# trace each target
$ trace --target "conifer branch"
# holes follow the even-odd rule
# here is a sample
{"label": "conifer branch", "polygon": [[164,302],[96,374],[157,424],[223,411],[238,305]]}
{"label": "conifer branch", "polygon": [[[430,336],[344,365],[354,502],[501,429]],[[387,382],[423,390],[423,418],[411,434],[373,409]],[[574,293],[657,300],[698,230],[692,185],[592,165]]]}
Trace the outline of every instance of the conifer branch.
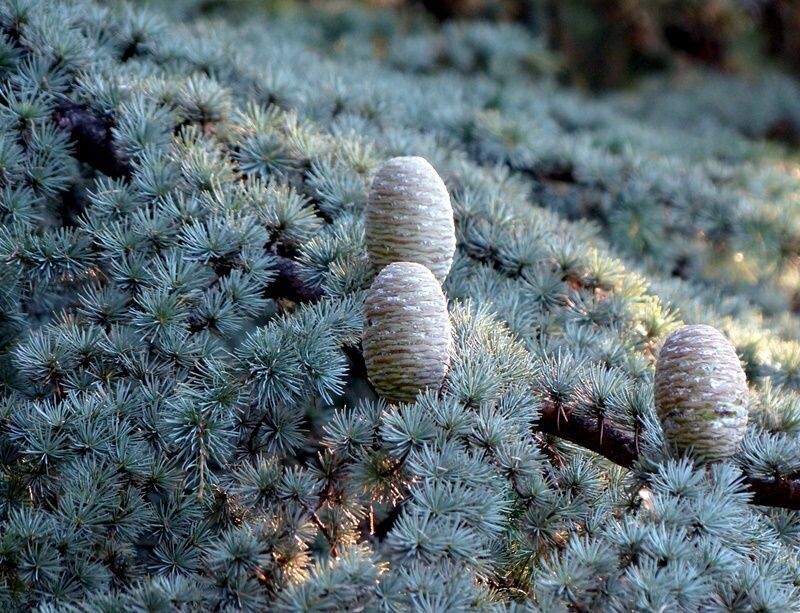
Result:
{"label": "conifer branch", "polygon": [[[69,100],[62,100],[53,113],[54,120],[60,127],[69,131],[71,141],[75,149],[75,158],[100,172],[114,178],[129,178],[132,172],[132,168],[128,161],[115,150],[111,130],[113,122],[110,118],[100,117],[85,107]],[[303,277],[301,266],[295,261],[287,257],[276,255],[275,260],[277,276],[268,291],[269,298],[285,298],[294,302],[316,302],[324,294],[320,288],[309,285]]]}
{"label": "conifer branch", "polygon": [[554,435],[579,445],[603,456],[618,465],[629,468],[634,464],[638,456],[634,439],[629,433],[607,422],[603,423],[593,417],[560,410],[555,402],[547,402],[543,407],[537,428],[544,433]]}
{"label": "conifer branch", "polygon": [[[638,459],[639,455],[634,435],[608,422],[603,423],[601,437],[601,422],[591,417],[568,412],[566,421],[559,417],[560,411],[556,403],[546,402],[542,408],[537,429],[544,433],[556,436],[599,454],[618,465],[630,469]],[[745,475],[745,482],[753,495],[753,504],[791,509],[800,510],[800,480],[783,478],[763,479]]]}
{"label": "conifer branch", "polygon": [[[161,601],[178,610],[340,610],[481,608],[488,590],[498,607],[597,610],[797,610],[796,546],[800,515],[800,491],[797,425],[800,421],[800,342],[785,335],[776,305],[792,305],[799,322],[800,302],[783,274],[800,248],[800,231],[791,224],[800,177],[790,155],[765,155],[760,140],[794,110],[798,84],[767,72],[756,80],[704,74],[703,83],[664,83],[595,102],[550,83],[560,70],[544,43],[520,25],[479,22],[405,32],[364,13],[347,29],[355,44],[335,45],[341,12],[268,18],[227,7],[206,16],[208,0],[182,1],[180,28],[164,0],[110,12],[100,0],[23,0],[0,7],[0,416],[4,502],[0,599],[14,610],[38,610],[56,601],[65,608],[141,610]],[[763,427],[738,450],[747,427],[741,401],[721,428],[664,429],[663,440],[651,408],[674,404],[674,382],[686,383],[691,396],[735,400],[749,391]],[[692,359],[659,348],[659,375],[649,382],[655,344],[682,321],[691,324],[675,341]],[[378,25],[392,34],[391,48],[371,59],[364,48]],[[707,354],[727,373],[724,386],[694,376]],[[619,475],[639,489],[639,503],[619,506]],[[711,467],[679,456],[688,447],[709,460],[736,458]],[[638,510],[661,509],[661,523]],[[444,277],[452,304],[440,293]]]}
{"label": "conifer branch", "polygon": [[[609,423],[604,423],[593,418],[568,412],[566,421],[555,403],[545,403],[538,425],[541,432],[562,438],[601,455],[618,465],[628,468],[632,467],[638,459],[638,446],[634,436],[626,431]],[[71,101],[62,101],[56,108],[53,115],[58,125],[68,130],[78,159],[99,171],[113,177],[129,177],[132,171],[130,164],[114,149],[111,132],[112,120],[96,116],[91,110]],[[270,297],[281,297],[297,302],[315,302],[324,295],[319,288],[311,286],[303,278],[301,266],[295,261],[287,257],[276,255],[277,277],[269,289]],[[753,504],[800,510],[800,481],[786,478],[764,479],[746,476],[745,481],[753,495]]]}
{"label": "conifer branch", "polygon": [[[589,416],[576,414],[562,404],[546,401],[542,407],[537,427],[538,431],[566,440],[602,456],[614,463],[625,468],[632,468],[639,458],[639,445],[635,435],[605,420],[601,421]],[[763,479],[746,475],[745,481],[753,495],[753,504],[791,509],[800,510],[800,480],[783,478]],[[361,351],[353,348],[350,355],[356,365],[366,373]],[[396,519],[396,513],[391,515],[379,525],[378,534],[383,534],[389,531],[384,524],[392,525]],[[402,466],[402,460],[397,466]]]}

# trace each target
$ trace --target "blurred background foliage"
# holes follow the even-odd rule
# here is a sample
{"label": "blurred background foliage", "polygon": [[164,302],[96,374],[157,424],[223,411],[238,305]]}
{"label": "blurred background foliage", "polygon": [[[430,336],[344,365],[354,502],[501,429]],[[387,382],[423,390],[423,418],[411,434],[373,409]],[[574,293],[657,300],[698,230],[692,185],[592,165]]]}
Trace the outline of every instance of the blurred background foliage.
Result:
{"label": "blurred background foliage", "polygon": [[[175,0],[173,10],[180,12],[183,5],[201,13],[247,16],[254,11],[278,14],[311,9],[340,14],[342,27],[346,28],[348,11],[358,4],[379,11],[389,9],[406,13],[405,28],[413,30],[422,14],[443,23],[466,20],[484,20],[522,24],[544,43],[558,60],[558,76],[563,81],[596,91],[627,86],[646,76],[660,73],[679,74],[692,65],[708,66],[727,73],[757,71],[766,66],[800,73],[800,0],[211,0],[187,3]],[[376,32],[376,44],[384,44],[379,35],[391,36],[391,28]]]}

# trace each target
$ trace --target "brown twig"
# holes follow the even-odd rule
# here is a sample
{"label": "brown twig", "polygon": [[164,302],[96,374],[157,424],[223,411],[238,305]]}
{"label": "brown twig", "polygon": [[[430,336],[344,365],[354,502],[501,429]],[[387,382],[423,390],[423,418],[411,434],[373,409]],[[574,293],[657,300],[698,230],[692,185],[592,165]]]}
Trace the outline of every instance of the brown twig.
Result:
{"label": "brown twig", "polygon": [[329,500],[333,494],[334,483],[329,476],[316,504],[314,507],[306,506],[306,510],[310,515],[313,523],[315,524],[329,544],[331,556],[335,559],[338,554],[335,539],[319,516],[318,513]]}
{"label": "brown twig", "polygon": [[538,427],[541,432],[557,436],[591,450],[622,466],[631,467],[638,457],[634,438],[625,431],[609,423],[605,423],[601,427],[601,422],[593,417],[577,414],[573,412],[567,413],[553,402],[546,402],[542,409]]}
{"label": "brown twig", "polygon": [[335,540],[328,529],[319,517],[316,511],[312,509],[308,509],[313,523],[320,531],[329,544],[331,557],[336,558],[338,554]]}
{"label": "brown twig", "polygon": [[[603,424],[593,417],[570,413],[565,423],[555,403],[544,403],[538,425],[538,431],[562,438],[601,455],[616,464],[628,468],[634,465],[639,456],[636,439],[633,434],[607,421]],[[763,479],[745,475],[745,482],[753,496],[752,504],[800,510],[800,481],[785,478]]]}
{"label": "brown twig", "polygon": [[202,429],[198,437],[200,441],[199,460],[198,464],[199,468],[199,484],[197,498],[200,502],[203,500],[205,485],[206,452],[205,444],[203,438]]}

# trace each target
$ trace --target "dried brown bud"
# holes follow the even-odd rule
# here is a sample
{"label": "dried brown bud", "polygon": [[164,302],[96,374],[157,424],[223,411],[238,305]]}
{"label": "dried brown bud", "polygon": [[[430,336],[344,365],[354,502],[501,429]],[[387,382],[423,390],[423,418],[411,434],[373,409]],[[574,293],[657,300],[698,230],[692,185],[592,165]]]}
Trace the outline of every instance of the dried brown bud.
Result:
{"label": "dried brown bud", "polygon": [[394,262],[417,262],[429,268],[441,285],[444,281],[452,264],[456,244],[452,205],[446,186],[436,171],[423,157],[394,157],[382,164],[373,180],[365,215],[365,236],[368,255],[371,266],[376,273],[385,266]]}
{"label": "dried brown bud", "polygon": [[734,455],[745,435],[748,416],[748,388],[745,375],[735,349],[719,331],[708,325],[690,325],[679,329],[668,336],[661,350],[656,367],[654,392],[656,408],[667,441],[681,452],[691,447],[696,456],[707,461],[719,460]]}
{"label": "dried brown bud", "polygon": [[365,304],[363,347],[368,376],[378,393],[391,402],[412,402],[418,393],[428,388],[438,389],[445,377],[449,364],[449,351],[451,335],[447,304],[438,281],[426,267],[418,263],[400,262],[387,265],[375,279],[368,292]]}

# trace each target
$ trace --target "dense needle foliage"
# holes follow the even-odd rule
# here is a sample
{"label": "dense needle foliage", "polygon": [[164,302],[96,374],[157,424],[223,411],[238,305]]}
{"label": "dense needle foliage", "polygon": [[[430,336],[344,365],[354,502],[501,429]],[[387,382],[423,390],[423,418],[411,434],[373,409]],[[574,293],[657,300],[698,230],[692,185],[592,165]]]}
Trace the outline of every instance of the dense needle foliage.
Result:
{"label": "dense needle foliage", "polygon": [[[800,331],[798,281],[800,167],[757,140],[774,121],[800,118],[795,86],[775,76],[746,86],[753,105],[729,104],[744,85],[732,79],[707,79],[683,95],[588,101],[549,82],[550,56],[522,30],[511,26],[452,25],[438,32],[369,12],[273,18],[249,15],[237,25],[195,18],[194,2],[170,3],[172,15],[90,0],[0,0],[0,602],[8,610],[72,611],[163,610],[627,610],[789,611],[800,603],[800,519],[794,510],[753,505],[743,478],[790,479],[800,474]],[[367,385],[360,349],[362,306],[371,275],[364,250],[363,211],[372,174],[382,161],[396,155],[424,155],[444,177],[453,197],[459,246],[446,286],[454,333],[452,365],[441,392],[421,395],[414,404],[389,406]],[[747,372],[753,400],[745,444],[733,459],[708,468],[668,453],[652,405],[653,364],[663,337],[683,321],[715,324],[734,342]],[[545,405],[588,418],[631,434],[640,458],[631,471],[536,428]],[[89,125],[107,149],[90,148],[78,133]],[[287,291],[286,269],[306,293]]]}

